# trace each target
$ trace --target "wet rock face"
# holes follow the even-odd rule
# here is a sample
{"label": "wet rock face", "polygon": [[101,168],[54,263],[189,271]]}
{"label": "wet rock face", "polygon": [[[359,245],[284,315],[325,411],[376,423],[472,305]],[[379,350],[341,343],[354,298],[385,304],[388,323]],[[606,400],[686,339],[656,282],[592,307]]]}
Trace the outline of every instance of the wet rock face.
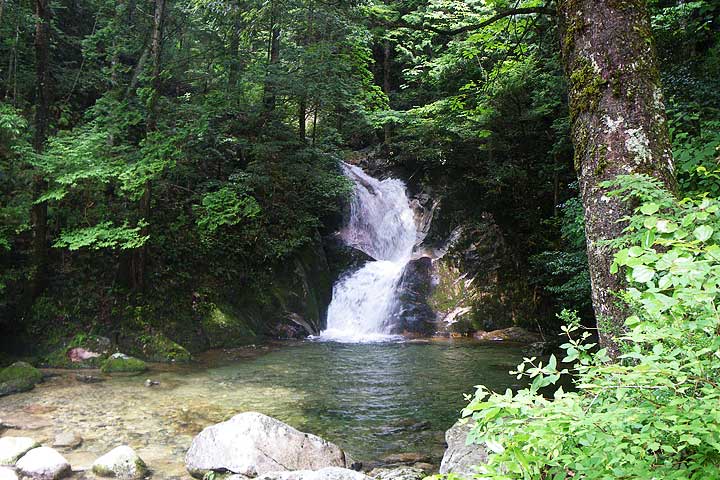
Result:
{"label": "wet rock face", "polygon": [[467,435],[472,427],[472,423],[459,421],[446,432],[446,442],[448,446],[442,460],[440,468],[440,474],[455,474],[463,478],[472,478],[476,471],[474,467],[486,463],[488,458],[488,454],[486,448],[482,445],[471,444],[467,446]]}
{"label": "wet rock face", "polygon": [[339,447],[316,436],[301,432],[275,419],[259,413],[248,412],[237,415],[229,420],[207,428],[194,438],[185,458],[187,471],[196,478],[201,478],[208,472],[213,471],[228,472],[253,477],[272,472],[283,472],[299,470],[316,470],[328,467],[346,468],[352,466],[353,460]]}
{"label": "wet rock face", "polygon": [[401,278],[398,291],[399,305],[398,311],[393,314],[395,329],[394,333],[406,333],[428,335],[435,331],[436,314],[428,303],[433,287],[433,268],[432,259],[427,256],[411,261],[407,264]]}
{"label": "wet rock face", "polygon": [[63,456],[54,449],[47,447],[38,447],[29,451],[17,462],[16,467],[21,475],[34,480],[56,480],[71,475],[71,466]]}

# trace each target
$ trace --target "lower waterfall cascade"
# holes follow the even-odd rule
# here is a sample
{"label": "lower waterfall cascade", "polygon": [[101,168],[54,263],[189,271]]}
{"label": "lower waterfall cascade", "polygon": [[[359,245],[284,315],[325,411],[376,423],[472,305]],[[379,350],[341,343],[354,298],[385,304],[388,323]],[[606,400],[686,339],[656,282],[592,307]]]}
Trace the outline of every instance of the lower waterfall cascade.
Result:
{"label": "lower waterfall cascade", "polygon": [[342,239],[346,244],[367,254],[373,259],[358,270],[342,277],[335,283],[327,318],[327,329],[321,332],[320,339],[324,340],[353,343],[389,340],[395,338],[392,334],[392,315],[398,305],[397,290],[405,267],[411,259],[417,236],[417,228],[404,183],[394,178],[379,180],[368,175],[359,167],[343,163],[344,174],[356,184],[350,208],[350,218],[340,233]]}

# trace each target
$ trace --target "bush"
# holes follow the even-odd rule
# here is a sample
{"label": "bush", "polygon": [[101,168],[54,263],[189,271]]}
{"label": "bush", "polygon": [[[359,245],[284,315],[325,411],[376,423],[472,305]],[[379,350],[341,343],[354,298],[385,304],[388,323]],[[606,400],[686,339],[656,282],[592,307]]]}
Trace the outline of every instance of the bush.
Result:
{"label": "bush", "polygon": [[[573,365],[563,369],[553,355],[547,364],[527,357],[513,374],[530,379],[530,386],[515,393],[493,393],[481,386],[463,413],[476,421],[468,440],[486,444],[491,453],[486,464],[478,468],[483,478],[506,479],[552,478],[615,479],[655,478],[660,479],[701,479],[720,478],[720,341],[720,318],[716,307],[720,279],[720,201],[708,197],[678,201],[655,181],[643,176],[618,177],[618,189],[611,194],[638,204],[623,237],[611,243],[618,250],[612,270],[627,277],[629,287],[618,295],[627,303],[626,332],[621,334],[622,354],[617,364],[609,361],[604,349],[596,350],[587,330],[575,339],[581,328],[574,314],[563,312],[566,357],[562,361]],[[574,392],[557,388],[551,400],[541,393],[567,375],[573,375]]]}

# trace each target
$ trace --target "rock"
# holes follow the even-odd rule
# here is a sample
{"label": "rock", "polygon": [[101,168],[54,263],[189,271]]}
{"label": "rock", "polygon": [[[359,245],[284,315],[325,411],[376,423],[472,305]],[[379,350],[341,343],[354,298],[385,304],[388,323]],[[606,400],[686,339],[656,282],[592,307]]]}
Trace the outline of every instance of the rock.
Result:
{"label": "rock", "polygon": [[101,371],[108,374],[115,373],[134,373],[138,374],[147,370],[147,366],[144,361],[119,353],[117,353],[112,355],[102,364]]}
{"label": "rock", "polygon": [[432,459],[430,455],[420,452],[406,452],[404,453],[392,454],[385,457],[380,461],[381,464],[387,466],[393,466],[412,465],[416,463],[427,462],[431,461]]}
{"label": "rock", "polygon": [[41,446],[31,438],[25,437],[0,437],[0,465],[14,465],[20,457],[30,450],[39,446]]}
{"label": "rock", "polygon": [[62,346],[51,353],[44,359],[44,364],[50,367],[57,368],[69,368],[73,369],[92,368],[98,368],[103,360],[110,354],[111,342],[108,338],[84,333],[79,333]]}
{"label": "rock", "polygon": [[52,425],[50,421],[45,418],[33,415],[23,414],[16,414],[8,416],[3,416],[0,420],[0,427],[17,430],[37,430],[49,427]]}
{"label": "rock", "polygon": [[158,333],[145,334],[141,335],[128,346],[130,352],[137,355],[142,358],[152,362],[185,363],[192,361],[192,356],[186,348],[172,340],[162,333]]}
{"label": "rock", "polygon": [[65,448],[72,449],[76,448],[82,444],[83,438],[78,434],[74,432],[62,432],[64,433],[57,434],[53,442],[53,447]]}
{"label": "rock", "polygon": [[520,327],[512,327],[488,332],[479,331],[474,334],[474,336],[477,340],[486,341],[502,341],[518,343],[527,343],[529,344],[542,341],[542,337],[538,334],[524,329]]}
{"label": "rock", "polygon": [[406,265],[399,283],[398,294],[398,309],[392,315],[394,319],[391,323],[393,327],[393,333],[417,334],[428,335],[433,333],[436,329],[435,321],[437,316],[428,303],[433,288],[433,268],[432,259],[428,257],[422,257],[411,261]]}
{"label": "rock", "polygon": [[464,477],[471,478],[476,472],[473,467],[487,462],[488,454],[484,446],[475,444],[467,445],[467,435],[472,427],[472,422],[460,420],[446,432],[446,442],[448,446],[443,457],[440,468],[440,474],[447,474],[452,473]]}
{"label": "rock", "polygon": [[253,477],[270,472],[302,470],[315,470],[327,467],[350,467],[354,461],[339,447],[316,436],[301,432],[278,420],[259,413],[247,412],[235,416],[229,420],[206,428],[194,438],[185,458],[186,468],[191,475],[200,478],[208,471],[225,471]]}
{"label": "rock", "polygon": [[276,471],[263,474],[258,477],[258,480],[371,480],[371,478],[364,474],[350,469],[335,467],[328,467],[317,470]]}
{"label": "rock", "polygon": [[76,374],[75,379],[80,382],[89,384],[93,383],[99,383],[105,381],[103,378],[91,375]]}
{"label": "rock", "polygon": [[146,379],[144,383],[146,387],[151,387],[160,385],[160,383],[159,381],[155,381],[150,379]]}
{"label": "rock", "polygon": [[0,467],[0,480],[18,480],[18,477],[14,470],[8,467]]}
{"label": "rock", "polygon": [[31,390],[38,383],[42,380],[43,376],[41,372],[26,362],[16,362],[0,371],[0,396]]}
{"label": "rock", "polygon": [[139,479],[144,477],[148,471],[147,467],[143,460],[139,457],[133,449],[128,446],[119,446],[97,459],[92,466],[92,470],[96,475],[104,477],[113,477],[123,479]]}
{"label": "rock", "polygon": [[68,476],[71,472],[71,466],[63,456],[54,449],[47,447],[39,447],[33,449],[28,452],[17,462],[16,466],[20,474],[35,480],[55,480]]}
{"label": "rock", "polygon": [[369,476],[377,480],[421,480],[426,476],[426,472],[420,468],[403,466],[404,467],[392,468],[376,468],[369,472]]}

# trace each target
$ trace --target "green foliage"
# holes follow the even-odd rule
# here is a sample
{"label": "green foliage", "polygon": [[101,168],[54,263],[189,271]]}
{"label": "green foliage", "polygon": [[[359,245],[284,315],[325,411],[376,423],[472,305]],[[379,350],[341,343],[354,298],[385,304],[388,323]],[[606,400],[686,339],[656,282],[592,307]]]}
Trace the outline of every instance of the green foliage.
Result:
{"label": "green foliage", "polygon": [[[618,188],[611,194],[638,204],[623,237],[614,244],[624,246],[615,257],[614,270],[627,276],[629,288],[621,295],[628,305],[627,332],[621,336],[622,353],[619,363],[610,363],[603,348],[597,352],[588,332],[581,332],[577,317],[565,311],[562,316],[566,322],[563,367],[552,355],[547,363],[528,357],[512,374],[531,380],[530,386],[515,393],[497,394],[481,386],[463,413],[476,422],[468,440],[486,444],[490,451],[488,465],[478,467],[483,479],[547,478],[626,479],[635,478],[691,479],[716,478],[720,473],[720,429],[717,422],[720,386],[716,383],[720,370],[718,329],[720,325],[715,304],[720,283],[720,250],[715,233],[720,227],[720,201],[709,197],[677,201],[654,180],[641,176],[617,177]],[[549,399],[542,392],[570,374],[575,388],[567,393],[560,386]]]}
{"label": "green foliage", "polygon": [[144,221],[140,221],[136,227],[129,227],[127,223],[119,227],[114,227],[111,222],[107,222],[94,226],[61,233],[53,246],[56,248],[66,248],[72,251],[78,250],[82,248],[87,248],[95,250],[107,248],[116,248],[120,250],[132,249],[141,247],[150,237],[141,233],[142,228],[147,225]]}
{"label": "green foliage", "polygon": [[209,193],[203,197],[201,206],[197,207],[199,214],[197,221],[197,225],[200,230],[206,234],[213,234],[220,227],[226,225],[231,226],[236,225],[245,219],[256,217],[261,212],[261,208],[253,197],[246,195],[239,196],[237,192],[227,187],[224,187],[216,191]]}

